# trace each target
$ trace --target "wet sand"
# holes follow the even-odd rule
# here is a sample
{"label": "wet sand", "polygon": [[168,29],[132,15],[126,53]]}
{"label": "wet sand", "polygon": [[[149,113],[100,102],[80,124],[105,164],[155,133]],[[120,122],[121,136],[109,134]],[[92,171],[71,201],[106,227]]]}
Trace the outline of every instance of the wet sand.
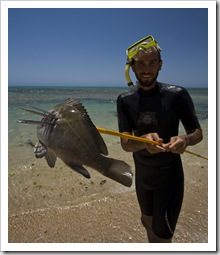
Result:
{"label": "wet sand", "polygon": [[[46,164],[45,159],[38,160],[33,157],[29,163],[21,166],[13,167],[9,167],[8,186],[9,190],[8,225],[8,242],[11,243],[147,243],[146,232],[140,222],[140,213],[133,184],[131,188],[125,187],[105,177],[93,170],[89,169],[92,179],[87,179],[66,167],[59,159],[54,169],[50,169]],[[185,173],[185,194],[182,209],[173,240],[174,243],[208,243],[208,161],[185,153],[182,157]],[[120,145],[117,143],[109,147],[109,153],[111,157],[125,160],[134,169],[132,155],[121,150]]]}

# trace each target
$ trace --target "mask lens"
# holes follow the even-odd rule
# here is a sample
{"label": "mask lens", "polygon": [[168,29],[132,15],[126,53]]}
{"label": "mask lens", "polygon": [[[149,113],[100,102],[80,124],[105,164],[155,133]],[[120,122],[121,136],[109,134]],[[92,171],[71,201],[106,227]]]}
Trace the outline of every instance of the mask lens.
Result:
{"label": "mask lens", "polygon": [[137,54],[140,48],[142,48],[146,49],[152,46],[157,46],[159,47],[158,43],[156,42],[152,36],[148,36],[138,41],[129,47],[126,52],[128,58],[130,61],[133,57],[133,56]]}

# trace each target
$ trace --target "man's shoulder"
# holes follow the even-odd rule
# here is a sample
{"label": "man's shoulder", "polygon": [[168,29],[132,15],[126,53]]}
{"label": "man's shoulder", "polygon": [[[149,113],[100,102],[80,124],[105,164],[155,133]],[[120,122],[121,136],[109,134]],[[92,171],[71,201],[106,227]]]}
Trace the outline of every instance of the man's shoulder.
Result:
{"label": "man's shoulder", "polygon": [[[164,93],[166,92],[170,94],[171,92],[171,94],[183,96],[188,94],[187,90],[183,87],[178,85],[175,85],[159,82],[158,83],[160,93]],[[120,99],[130,99],[135,98],[139,95],[138,94],[137,90],[130,90],[122,93],[117,97]]]}
{"label": "man's shoulder", "polygon": [[169,92],[177,94],[181,94],[181,93],[186,91],[186,89],[185,88],[181,86],[175,85],[164,83],[158,82],[158,87],[159,85],[160,92]]}
{"label": "man's shoulder", "polygon": [[160,92],[162,93],[166,93],[171,94],[174,96],[179,96],[184,98],[188,98],[189,94],[189,93],[186,88],[182,87],[183,86],[174,85],[163,83],[159,82],[161,83],[158,83]]}
{"label": "man's shoulder", "polygon": [[131,91],[126,91],[120,94],[119,97],[120,98],[122,98],[133,97],[137,95],[137,91],[135,91],[129,90]]}

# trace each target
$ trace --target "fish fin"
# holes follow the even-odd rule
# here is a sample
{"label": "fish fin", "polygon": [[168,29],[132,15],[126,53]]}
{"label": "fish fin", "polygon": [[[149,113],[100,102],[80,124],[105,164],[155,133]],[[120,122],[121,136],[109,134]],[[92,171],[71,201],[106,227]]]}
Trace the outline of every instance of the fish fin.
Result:
{"label": "fish fin", "polygon": [[81,174],[86,178],[91,178],[90,174],[89,173],[82,165],[78,165],[73,163],[64,161],[64,163],[68,166],[73,170]]}
{"label": "fish fin", "polygon": [[106,145],[102,137],[99,132],[96,128],[95,126],[94,134],[95,132],[94,140],[98,148],[99,152],[100,153],[104,155],[108,155],[108,150]]}
{"label": "fish fin", "polygon": [[47,150],[47,152],[45,156],[45,160],[46,159],[48,165],[52,168],[55,166],[56,161],[57,157],[55,155],[51,150]]}
{"label": "fish fin", "polygon": [[131,187],[133,179],[133,174],[129,165],[123,161],[115,159],[109,158],[108,159],[110,160],[111,164],[108,170],[105,169],[102,173],[104,176],[108,177],[113,180],[114,180],[119,183],[122,184],[127,187]]}
{"label": "fish fin", "polygon": [[46,146],[45,146],[40,142],[39,142],[35,145],[34,154],[36,158],[40,158],[45,157],[46,160],[48,165],[52,168],[55,166],[56,161],[56,157],[52,151],[47,149]]}
{"label": "fish fin", "polygon": [[104,155],[108,155],[108,150],[106,145],[102,137],[96,128],[89,116],[87,112],[87,111],[79,100],[73,97],[66,99],[64,103],[69,106],[74,108],[81,113],[81,114],[83,118],[86,123],[86,127],[93,136],[91,138],[94,142],[99,152],[100,153]]}

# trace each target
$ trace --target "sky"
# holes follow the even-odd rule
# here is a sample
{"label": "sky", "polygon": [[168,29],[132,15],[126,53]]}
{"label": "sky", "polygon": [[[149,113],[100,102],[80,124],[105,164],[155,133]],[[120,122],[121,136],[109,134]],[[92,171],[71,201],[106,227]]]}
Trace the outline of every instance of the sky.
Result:
{"label": "sky", "polygon": [[[163,67],[159,74],[158,81],[189,87],[208,87],[208,8],[116,8],[8,8],[8,82],[9,86],[25,85],[34,86],[126,86],[124,71],[126,59],[126,49],[136,41],[148,35],[153,35],[162,49]],[[132,80],[136,79],[131,74]]]}
{"label": "sky", "polygon": [[[11,85],[46,86],[51,85],[68,86],[127,86],[124,74],[124,70],[126,59],[125,51],[131,44],[147,35],[152,34],[158,42],[162,50],[163,67],[159,75],[159,81],[190,87],[207,87],[209,81],[209,91],[208,95],[209,101],[208,113],[210,126],[209,131],[209,149],[210,149],[208,166],[211,170],[216,168],[216,148],[211,141],[216,141],[216,54],[216,40],[215,36],[216,30],[216,21],[212,20],[213,31],[210,39],[210,22],[208,32],[208,8],[201,8],[205,2],[216,2],[214,1],[194,1],[174,1],[162,8],[158,1],[154,1],[154,8],[149,8],[149,1],[125,1],[124,8],[118,8],[119,1],[115,1],[115,7],[97,9],[95,5],[91,7],[88,3],[80,0],[82,7],[90,7],[89,9],[83,8],[53,9],[60,1],[50,1],[52,9],[41,7],[37,9],[27,8],[23,9],[23,5],[29,6],[31,1],[0,1],[1,5],[1,130],[1,169],[7,168],[8,150],[4,148],[8,143],[8,89],[7,84]],[[59,244],[42,246],[8,244],[7,235],[1,235],[1,246],[2,250],[18,251],[27,249],[27,246],[30,250],[41,249],[51,251],[72,250],[73,246],[67,244],[63,246]],[[204,245],[198,244],[189,244],[181,246],[168,246],[171,251],[180,248],[180,251],[216,251],[216,235],[215,231],[209,231],[209,242]],[[216,212],[215,203],[216,188],[215,184],[216,176],[216,171],[209,171],[209,212]],[[7,171],[1,171],[1,194],[7,193]],[[188,7],[196,4],[196,8],[170,8],[181,4],[183,2],[187,2]],[[209,228],[213,230],[216,226],[215,217],[209,217]],[[208,71],[208,40],[212,55]],[[5,202],[1,208],[7,208],[7,200],[2,195],[1,200]],[[125,243],[126,247],[119,245],[117,250],[132,248]],[[61,1],[64,7],[68,4],[75,1]],[[91,252],[96,246],[91,246],[91,251],[88,246],[82,247]],[[7,209],[0,213],[7,219]],[[7,220],[4,220],[5,226],[2,230],[7,230]],[[142,252],[146,249],[145,244],[142,249],[134,249]],[[74,248],[80,250],[82,245],[74,246]],[[159,249],[163,251],[166,247],[160,245]],[[39,1],[41,6],[48,1]],[[106,1],[100,1],[99,8]],[[217,12],[212,8],[213,17]],[[127,8],[133,2],[133,8]],[[8,3],[5,8],[3,2]]]}

